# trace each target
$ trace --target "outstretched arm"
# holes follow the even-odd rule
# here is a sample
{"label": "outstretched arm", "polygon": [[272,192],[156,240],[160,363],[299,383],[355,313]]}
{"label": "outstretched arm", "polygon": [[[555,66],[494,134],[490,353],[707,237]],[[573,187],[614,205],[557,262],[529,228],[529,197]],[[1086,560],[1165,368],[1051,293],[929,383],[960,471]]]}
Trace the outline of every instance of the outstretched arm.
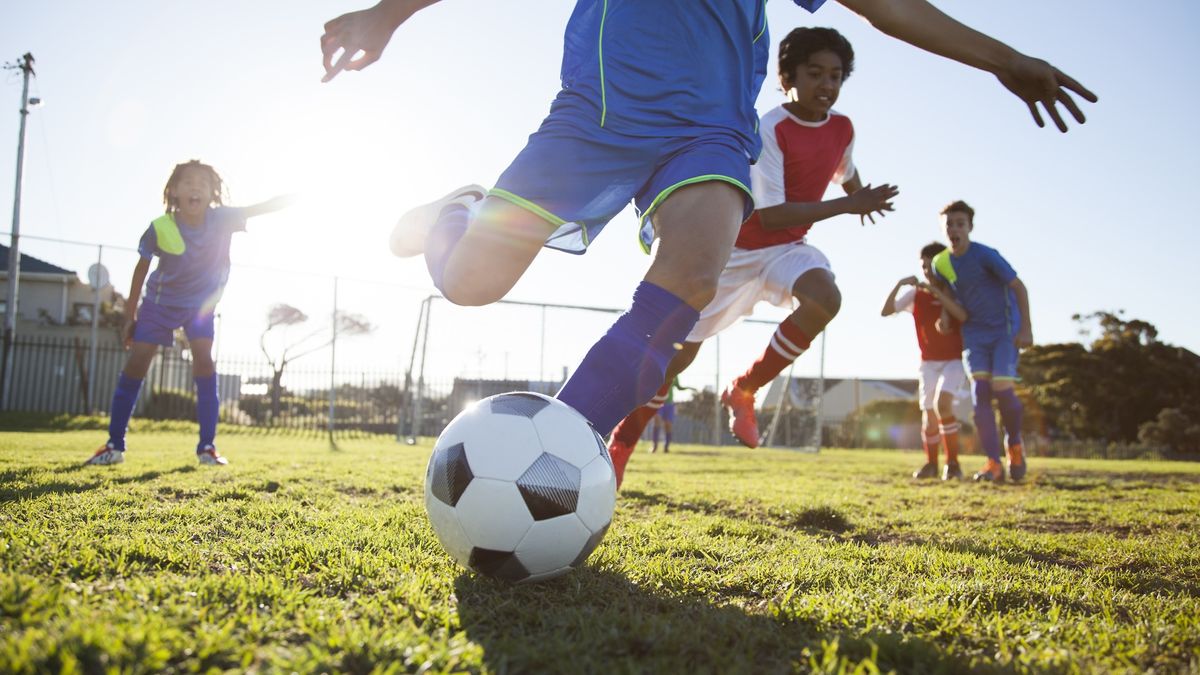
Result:
{"label": "outstretched arm", "polygon": [[909,276],[898,281],[889,294],[881,311],[881,316],[886,317],[899,312],[895,304],[896,298],[901,288],[908,285],[915,286],[919,283],[915,276]]}
{"label": "outstretched arm", "polygon": [[259,203],[242,208],[242,212],[246,218],[250,218],[283,209],[294,204],[297,200],[296,195],[281,195]]}
{"label": "outstretched arm", "polygon": [[1061,103],[1080,124],[1087,120],[1068,90],[1072,91],[1091,102],[1099,100],[1091,91],[1047,62],[1020,53],[1003,43],[964,25],[943,13],[925,0],[838,0],[841,4],[864,17],[880,31],[925,50],[989,72],[993,73],[1008,90],[1025,102],[1039,127],[1045,127],[1039,103],[1061,132],[1068,130],[1057,107]]}
{"label": "outstretched arm", "polygon": [[440,0],[382,0],[374,7],[345,14],[326,23],[321,40],[325,73],[322,82],[328,82],[343,70],[361,70],[379,59],[396,29],[418,11],[434,4]]}
{"label": "outstretched arm", "polygon": [[1018,348],[1031,347],[1033,342],[1028,294],[1026,287],[1019,278],[1014,278],[1009,285],[1015,292],[1017,305],[1021,315],[1021,326],[1018,332],[1014,337],[1014,343]]}
{"label": "outstretched arm", "polygon": [[819,202],[787,202],[759,210],[759,214],[764,230],[776,230],[803,224],[815,223],[842,214],[860,214],[860,220],[869,217],[874,224],[873,212],[882,215],[893,210],[892,200],[899,194],[899,188],[888,184],[873,187],[868,185],[864,187],[857,175],[842,185],[848,196]]}

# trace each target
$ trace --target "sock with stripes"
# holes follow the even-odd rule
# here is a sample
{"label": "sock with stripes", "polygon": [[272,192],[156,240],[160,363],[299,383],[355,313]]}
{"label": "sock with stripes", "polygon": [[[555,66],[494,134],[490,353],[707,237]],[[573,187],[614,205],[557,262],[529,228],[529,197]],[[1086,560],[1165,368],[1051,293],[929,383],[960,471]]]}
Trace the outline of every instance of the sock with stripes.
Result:
{"label": "sock with stripes", "polygon": [[748,371],[734,381],[734,385],[752,393],[767,384],[777,376],[809,347],[812,339],[790,320],[784,320],[776,330],[764,352]]}

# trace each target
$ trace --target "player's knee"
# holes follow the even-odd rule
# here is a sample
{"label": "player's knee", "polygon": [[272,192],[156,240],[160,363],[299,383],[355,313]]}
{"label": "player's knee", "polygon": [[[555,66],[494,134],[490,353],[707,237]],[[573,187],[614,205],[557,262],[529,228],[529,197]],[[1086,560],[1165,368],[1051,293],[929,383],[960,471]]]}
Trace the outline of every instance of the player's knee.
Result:
{"label": "player's knee", "polygon": [[678,273],[675,278],[674,288],[680,289],[679,296],[684,302],[695,308],[703,308],[716,296],[720,274],[720,270],[694,268]]}
{"label": "player's knee", "polygon": [[842,296],[840,290],[837,286],[831,273],[826,270],[812,270],[799,278],[793,288],[793,293],[802,306],[806,305],[811,309],[815,309],[830,320],[839,313],[842,302]]}
{"label": "player's knee", "polygon": [[452,303],[461,306],[481,306],[491,304],[502,299],[509,289],[495,285],[471,283],[470,281],[445,279],[440,288],[444,297]]}

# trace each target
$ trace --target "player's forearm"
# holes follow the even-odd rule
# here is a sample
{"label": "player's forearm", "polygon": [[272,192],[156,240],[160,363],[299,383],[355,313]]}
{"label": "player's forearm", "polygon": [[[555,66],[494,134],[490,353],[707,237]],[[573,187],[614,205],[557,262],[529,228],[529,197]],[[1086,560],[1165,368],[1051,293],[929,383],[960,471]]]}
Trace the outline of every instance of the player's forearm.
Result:
{"label": "player's forearm", "polygon": [[436,3],[441,0],[381,0],[374,8],[382,19],[389,24],[393,30],[399,26],[417,12]]}
{"label": "player's forearm", "polygon": [[967,319],[967,314],[965,310],[952,296],[941,289],[931,285],[930,288],[937,298],[942,304],[945,311],[958,322],[963,324]]}
{"label": "player's forearm", "polygon": [[131,285],[127,300],[124,309],[124,313],[129,320],[134,320],[136,317],[137,308],[143,286],[149,267],[149,260],[140,257],[132,276]]}
{"label": "player's forearm", "polygon": [[903,285],[901,281],[896,284],[889,294],[881,311],[881,316],[886,317],[896,313],[895,302],[896,297],[902,285]]}
{"label": "player's forearm", "polygon": [[942,12],[925,0],[839,0],[843,5],[867,19],[878,30],[922,49],[992,73],[999,72],[1019,54],[1011,47],[963,24]]}
{"label": "player's forearm", "polygon": [[849,197],[845,197],[819,202],[789,202],[759,210],[759,215],[763,228],[768,231],[815,223],[839,215],[849,213]]}
{"label": "player's forearm", "polygon": [[280,210],[293,204],[296,199],[294,195],[281,195],[257,204],[249,206],[243,208],[243,213],[246,218],[250,218]]}

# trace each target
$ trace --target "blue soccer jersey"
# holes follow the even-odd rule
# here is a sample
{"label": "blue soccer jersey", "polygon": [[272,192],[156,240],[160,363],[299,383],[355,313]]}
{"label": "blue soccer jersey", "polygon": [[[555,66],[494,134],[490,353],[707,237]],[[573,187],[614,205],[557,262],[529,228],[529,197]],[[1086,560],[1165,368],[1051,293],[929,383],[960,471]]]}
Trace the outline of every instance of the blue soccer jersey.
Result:
{"label": "blue soccer jersey", "polygon": [[1021,318],[1015,294],[1010,284],[1018,274],[995,249],[972,241],[962,256],[953,255],[949,248],[934,257],[933,264],[935,272],[950,285],[958,301],[969,315],[962,327],[964,343],[969,349],[971,342],[986,341],[998,336],[1012,337],[1019,330]]}
{"label": "blue soccer jersey", "polygon": [[229,275],[230,263],[229,255],[232,233],[245,230],[246,218],[243,209],[230,207],[217,207],[206,210],[204,222],[200,226],[177,225],[184,244],[183,253],[168,253],[159,245],[157,233],[152,224],[140,239],[138,250],[141,257],[148,260],[158,255],[158,264],[148,278],[145,287],[145,299],[162,306],[184,308],[211,309],[219,299]]}
{"label": "blue soccer jersey", "polygon": [[[767,72],[769,41],[764,0],[579,0],[566,29],[561,78],[563,87],[555,106],[574,108],[577,113],[603,127],[622,134],[654,137],[700,136],[707,130],[735,131],[751,159],[756,158],[761,147],[754,104]],[[812,13],[826,0],[792,0]]]}

